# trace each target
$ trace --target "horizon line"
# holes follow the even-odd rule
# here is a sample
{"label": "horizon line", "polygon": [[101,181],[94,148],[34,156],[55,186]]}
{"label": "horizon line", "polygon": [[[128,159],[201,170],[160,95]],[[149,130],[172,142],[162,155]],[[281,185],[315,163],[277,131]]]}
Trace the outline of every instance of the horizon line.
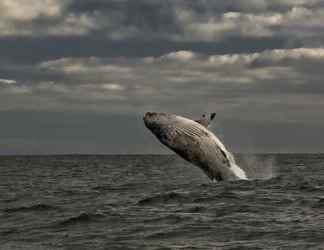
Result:
{"label": "horizon line", "polygon": [[[0,157],[22,157],[43,156],[94,156],[172,156],[176,156],[176,154],[172,153],[112,153],[114,154],[106,153],[65,153],[67,154],[59,153],[44,153],[32,154],[26,153],[28,154],[0,154]],[[232,154],[237,155],[274,155],[274,154],[278,155],[299,154],[324,154],[324,152],[257,152],[253,153],[249,152],[235,152]]]}

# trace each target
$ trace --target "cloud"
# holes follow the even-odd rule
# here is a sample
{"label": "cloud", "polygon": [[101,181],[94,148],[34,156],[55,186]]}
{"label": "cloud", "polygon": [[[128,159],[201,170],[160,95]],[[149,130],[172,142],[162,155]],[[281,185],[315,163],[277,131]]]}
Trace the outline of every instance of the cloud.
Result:
{"label": "cloud", "polygon": [[[163,82],[166,90],[170,91],[179,84],[189,84],[199,82],[203,83],[202,87],[209,84],[214,84],[215,87],[225,85],[238,83],[240,87],[242,83],[251,84],[264,87],[265,84],[273,81],[282,79],[291,81],[283,84],[293,84],[301,82],[302,85],[307,85],[307,78],[312,79],[317,68],[320,70],[324,62],[324,49],[320,48],[300,48],[296,49],[284,49],[270,50],[257,53],[228,54],[220,55],[205,55],[189,51],[178,51],[169,53],[158,57],[136,58],[100,58],[96,57],[82,58],[65,58],[43,62],[37,65],[34,70],[51,76],[55,76],[61,81],[66,82],[74,86],[86,84],[100,85],[107,83],[106,89],[122,89],[132,91],[136,90],[138,86],[159,89],[160,82]],[[318,70],[317,74],[321,74]]]}
{"label": "cloud", "polygon": [[0,11],[1,17],[16,21],[31,21],[40,17],[55,17],[60,16],[67,1],[63,0],[46,0],[42,1],[34,0],[2,0],[0,3]]}
{"label": "cloud", "polygon": [[[207,41],[224,39],[226,37],[233,36],[258,37],[285,36],[289,35],[293,37],[317,36],[322,23],[324,20],[324,8],[314,9],[308,9],[304,7],[294,7],[282,13],[269,11],[258,13],[232,12],[226,12],[214,15],[214,13],[199,15],[191,9],[177,9],[177,19],[184,33],[178,35],[177,39],[196,40],[203,40]],[[297,30],[304,32],[295,33]]]}
{"label": "cloud", "polygon": [[[128,11],[127,7],[118,9],[118,18],[112,20],[110,25],[101,30],[106,33],[110,39],[124,40],[133,38],[148,39],[152,39],[156,38],[174,41],[203,41],[207,42],[214,41],[220,41],[232,37],[249,37],[253,38],[272,37],[285,37],[289,36],[291,40],[298,39],[311,44],[321,41],[324,35],[321,31],[321,25],[324,20],[324,8],[320,1],[313,1],[309,2],[301,1],[265,1],[244,1],[244,3],[237,1],[231,1],[227,4],[223,4],[218,2],[204,1],[180,1],[170,2],[161,6],[157,4],[149,4],[146,0],[137,5],[136,11]],[[155,16],[151,16],[146,13],[147,9],[154,10]],[[130,6],[126,4],[123,6]],[[159,9],[163,11],[156,11]]]}
{"label": "cloud", "polygon": [[184,61],[193,60],[196,54],[191,51],[178,51],[176,52],[172,52],[162,57],[163,58],[169,59],[171,60]]}
{"label": "cloud", "polygon": [[15,80],[7,79],[0,79],[0,84],[6,84],[7,85],[14,84],[17,82]]}
{"label": "cloud", "polygon": [[75,79],[79,79],[78,83],[82,83],[97,82],[99,78],[103,81],[108,78],[108,80],[115,79],[127,79],[131,80],[133,77],[137,77],[132,73],[134,66],[128,63],[116,61],[116,60],[97,58],[99,57],[90,57],[88,58],[64,58],[43,62],[38,65],[38,69],[41,71],[45,71],[51,74],[55,74],[59,77],[65,77],[65,79],[71,79],[72,81]]}
{"label": "cloud", "polygon": [[63,21],[59,22],[55,25],[52,26],[50,25],[47,30],[45,29],[42,30],[41,34],[45,35],[56,36],[62,36],[66,35],[71,36],[85,35],[89,34],[92,30],[96,30],[96,26],[97,26],[95,19],[95,17],[84,14],[78,15],[72,14],[71,14],[64,16]]}
{"label": "cloud", "polygon": [[289,36],[291,40],[300,40],[309,45],[318,45],[324,39],[324,33],[321,28],[324,20],[324,4],[320,1],[278,1],[274,0],[268,1],[249,0],[244,2],[238,1],[230,1],[218,2],[200,0],[156,1],[139,0],[135,2],[127,0],[119,1],[95,1],[85,2],[73,0],[50,0],[42,1],[30,0],[5,0],[0,3],[0,36],[26,36],[35,37],[58,36],[89,36],[98,35],[109,40],[125,41],[130,39],[149,40],[160,39],[177,42],[184,41],[188,42],[201,41],[209,42],[220,41],[232,37],[264,38],[285,37]]}
{"label": "cloud", "polygon": [[76,14],[67,10],[67,9],[72,0],[46,0],[42,1],[34,0],[5,0],[0,2],[0,36],[28,36],[37,37],[46,36],[83,35],[88,34],[91,30],[96,28],[96,24],[95,21],[96,15],[91,16],[84,13]]}
{"label": "cloud", "polygon": [[124,87],[119,84],[113,83],[104,83],[106,84],[102,84],[102,88],[105,89],[109,90],[118,91],[124,90]]}
{"label": "cloud", "polygon": [[[13,109],[42,110],[56,111],[61,110],[69,111],[91,110],[97,112],[142,113],[148,110],[157,110],[184,113],[199,113],[203,110],[209,111],[216,111],[224,115],[234,115],[242,119],[280,119],[280,113],[285,109],[290,110],[286,118],[293,120],[300,119],[301,103],[311,109],[317,110],[324,107],[324,102],[313,101],[324,94],[323,80],[324,48],[299,48],[297,49],[281,49],[252,53],[213,55],[206,55],[190,51],[175,51],[157,57],[139,58],[101,58],[97,57],[79,58],[64,58],[41,62],[33,66],[30,79],[21,80],[14,84],[1,84],[0,102],[2,110]],[[316,121],[314,112],[308,117],[308,122]]]}

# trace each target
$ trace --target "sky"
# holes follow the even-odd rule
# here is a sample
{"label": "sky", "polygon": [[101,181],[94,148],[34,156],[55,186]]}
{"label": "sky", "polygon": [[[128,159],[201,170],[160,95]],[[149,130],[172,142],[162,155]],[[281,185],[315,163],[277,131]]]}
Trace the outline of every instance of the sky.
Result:
{"label": "sky", "polygon": [[187,117],[198,118],[204,113],[217,112],[212,130],[231,151],[250,153],[275,152],[324,152],[322,133],[324,126],[324,69],[324,0],[231,0],[223,1],[201,0],[28,0],[0,0],[0,154],[146,154],[169,153],[143,125],[142,115],[148,111],[176,113]]}

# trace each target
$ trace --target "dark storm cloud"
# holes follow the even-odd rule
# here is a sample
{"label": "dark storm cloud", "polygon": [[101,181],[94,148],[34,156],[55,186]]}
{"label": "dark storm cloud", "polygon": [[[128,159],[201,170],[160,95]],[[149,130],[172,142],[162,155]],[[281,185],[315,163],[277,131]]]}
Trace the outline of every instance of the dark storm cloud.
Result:
{"label": "dark storm cloud", "polygon": [[[13,36],[11,35],[38,37],[51,36],[91,36],[100,34],[114,40],[124,40],[138,38],[142,40],[160,39],[172,41],[218,41],[232,36],[253,37],[271,37],[283,36],[287,33],[293,38],[299,39],[305,37],[316,36],[323,20],[323,3],[319,1],[258,1],[254,0],[242,1],[185,1],[181,0],[175,1],[149,1],[145,0],[133,1],[85,1],[59,0],[49,0],[42,2],[36,1],[31,3],[34,8],[26,7],[24,11],[19,10],[18,6],[23,3],[19,0],[12,1],[6,0],[0,6],[2,24],[0,28],[0,33],[4,36]],[[304,35],[295,32],[298,28],[308,28]]]}
{"label": "dark storm cloud", "polygon": [[[261,151],[293,150],[295,144],[304,140],[309,143],[304,147],[295,150],[316,150],[304,136],[294,140],[291,127],[300,127],[299,133],[306,134],[308,129],[318,131],[324,122],[319,116],[324,108],[324,88],[322,83],[324,62],[323,41],[324,3],[320,0],[253,0],[239,1],[177,0],[173,1],[141,0],[82,1],[72,0],[30,0],[28,6],[24,0],[2,0],[0,4],[0,116],[8,122],[0,125],[1,136],[0,143],[7,152],[27,152],[28,148],[38,152],[57,152],[61,150],[73,152],[122,152],[124,148],[134,152],[148,152],[151,146],[148,141],[136,146],[139,141],[147,139],[140,118],[145,111],[152,110],[173,112],[195,117],[204,112],[216,111],[224,129],[228,128],[225,138],[235,150],[244,150],[251,135]],[[105,128],[109,128],[110,144],[100,135],[105,133]],[[56,128],[60,137],[51,136],[51,130]],[[120,128],[126,136],[115,136]],[[277,133],[283,140],[273,141]],[[19,125],[25,123],[25,129],[20,129]],[[323,144],[317,140],[315,148]],[[283,141],[286,133],[288,142]],[[127,124],[137,124],[131,128]],[[236,145],[234,138],[239,138]],[[155,148],[157,153],[162,148]],[[29,117],[36,117],[29,121]]]}

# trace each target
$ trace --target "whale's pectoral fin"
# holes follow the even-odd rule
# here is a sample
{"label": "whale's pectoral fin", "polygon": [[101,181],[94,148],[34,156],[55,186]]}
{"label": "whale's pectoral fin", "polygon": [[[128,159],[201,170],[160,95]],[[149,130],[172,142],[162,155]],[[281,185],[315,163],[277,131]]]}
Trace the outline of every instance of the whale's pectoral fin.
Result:
{"label": "whale's pectoral fin", "polygon": [[215,118],[216,114],[217,113],[211,113],[210,118],[210,122]]}

